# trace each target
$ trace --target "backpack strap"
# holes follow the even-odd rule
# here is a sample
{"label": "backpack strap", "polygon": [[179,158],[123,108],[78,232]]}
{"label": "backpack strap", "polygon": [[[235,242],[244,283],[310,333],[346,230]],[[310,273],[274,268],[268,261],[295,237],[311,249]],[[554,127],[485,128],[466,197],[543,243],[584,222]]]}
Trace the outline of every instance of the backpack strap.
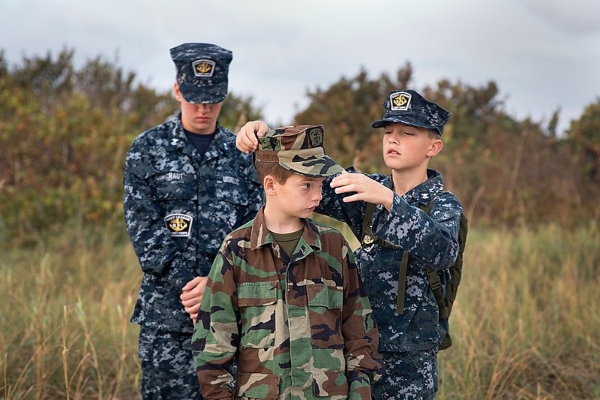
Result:
{"label": "backpack strap", "polygon": [[[444,306],[443,310],[447,314],[446,318],[450,315],[454,301],[455,301],[459,285],[461,281],[464,252],[466,245],[466,240],[468,233],[468,220],[464,214],[461,214],[459,226],[459,251],[455,263],[450,268],[451,276],[450,274],[450,279],[446,284],[446,293],[444,301]],[[440,312],[441,314],[442,307],[440,307]]]}
{"label": "backpack strap", "polygon": [[[394,246],[383,240],[375,236],[371,230],[370,223],[376,205],[371,203],[367,203],[362,229],[363,235],[361,243],[362,247],[371,245],[374,243],[382,247],[394,248]],[[406,279],[409,256],[409,251],[404,251],[399,267],[399,274],[397,296],[397,301],[396,314],[403,314],[404,304],[404,300],[406,289]],[[435,297],[441,310],[445,310],[441,282],[440,278],[437,272],[432,270],[428,270],[428,277]],[[429,215],[432,207],[432,200],[428,203],[424,204],[420,203],[419,207]]]}
{"label": "backpack strap", "polygon": [[[427,269],[427,273],[430,286],[438,304],[440,311],[440,318],[448,318],[449,314],[449,310],[445,305],[440,276],[437,271],[431,269]],[[406,282],[406,277],[409,255],[409,251],[404,251],[399,270],[398,297],[396,313],[401,314],[403,313]],[[419,202],[419,208],[430,216],[433,200],[425,204]]]}
{"label": "backpack strap", "polygon": [[370,226],[370,222],[373,215],[375,209],[377,205],[372,203],[367,203],[365,214],[363,221],[362,228],[362,233],[361,246],[364,247],[370,246],[374,243],[382,247],[391,248],[395,248],[395,246],[388,242],[379,238],[373,234],[372,230]]}
{"label": "backpack strap", "polygon": [[449,313],[448,309],[445,305],[444,296],[443,298],[441,280],[439,275],[437,271],[428,268],[427,273],[431,289],[436,299],[439,309],[440,319],[446,319],[449,317]]}
{"label": "backpack strap", "polygon": [[397,303],[396,314],[403,314],[404,304],[404,300],[406,288],[406,278],[408,263],[408,255],[409,255],[408,251],[404,251],[403,254],[402,259],[400,263],[399,272]]}
{"label": "backpack strap", "polygon": [[376,204],[371,203],[367,203],[365,214],[363,221],[362,228],[362,235],[361,246],[365,247],[372,244],[376,239],[373,234],[370,225],[370,221],[376,206]]}
{"label": "backpack strap", "polygon": [[[440,277],[438,272],[433,269],[427,268],[427,272],[429,283],[439,308],[440,319],[446,319],[449,317],[450,311],[449,307],[447,307],[442,290],[442,286]],[[433,201],[428,202],[430,203],[424,204],[420,203],[419,207],[429,216],[431,211]]]}

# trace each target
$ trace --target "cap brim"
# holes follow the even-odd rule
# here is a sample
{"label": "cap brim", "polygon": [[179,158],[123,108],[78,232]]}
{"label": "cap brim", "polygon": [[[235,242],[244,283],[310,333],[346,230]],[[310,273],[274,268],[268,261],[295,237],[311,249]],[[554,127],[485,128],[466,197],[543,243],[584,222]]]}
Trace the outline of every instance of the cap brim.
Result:
{"label": "cap brim", "polygon": [[418,128],[431,129],[437,130],[437,128],[430,126],[426,126],[422,124],[418,124],[411,120],[400,118],[385,118],[380,120],[374,121],[371,125],[372,128],[381,128],[391,123],[399,123],[416,127]]}
{"label": "cap brim", "polygon": [[373,128],[381,128],[385,126],[387,124],[391,122],[391,121],[384,119],[380,120],[378,120],[372,123],[371,126]]}
{"label": "cap brim", "polygon": [[185,101],[192,104],[210,104],[223,102],[227,94],[227,84],[223,85],[205,86],[200,86],[182,81],[178,80],[179,88],[181,94]]}
{"label": "cap brim", "polygon": [[305,158],[300,161],[279,161],[279,164],[286,169],[301,175],[309,177],[325,177],[341,173],[344,169],[329,157],[327,156],[323,156],[319,157],[313,157]]}

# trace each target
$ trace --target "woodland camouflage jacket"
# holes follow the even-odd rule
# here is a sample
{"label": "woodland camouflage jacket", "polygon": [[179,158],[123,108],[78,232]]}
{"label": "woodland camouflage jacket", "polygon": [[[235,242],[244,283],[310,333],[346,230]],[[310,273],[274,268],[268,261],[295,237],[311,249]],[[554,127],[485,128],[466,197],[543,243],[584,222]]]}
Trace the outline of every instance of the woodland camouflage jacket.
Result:
{"label": "woodland camouflage jacket", "polygon": [[[274,240],[264,224],[264,214],[261,208],[253,221],[240,228],[227,237],[212,267],[192,341],[192,348],[204,399],[231,399],[235,390],[235,398],[294,399],[371,399],[370,383],[381,376],[383,365],[378,350],[378,330],[350,248],[340,232],[315,221],[308,220],[293,256],[288,257]],[[232,365],[237,362],[237,376],[233,385]]]}

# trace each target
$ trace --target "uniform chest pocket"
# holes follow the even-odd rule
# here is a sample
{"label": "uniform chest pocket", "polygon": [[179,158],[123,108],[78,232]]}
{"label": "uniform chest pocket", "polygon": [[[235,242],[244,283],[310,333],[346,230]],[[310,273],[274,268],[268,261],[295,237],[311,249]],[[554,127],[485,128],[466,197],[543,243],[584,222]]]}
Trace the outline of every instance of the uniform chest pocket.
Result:
{"label": "uniform chest pocket", "polygon": [[158,201],[164,201],[195,200],[197,196],[197,187],[195,177],[192,175],[180,173],[168,173],[157,175],[151,178],[154,184],[156,196]]}
{"label": "uniform chest pocket", "polygon": [[313,347],[318,348],[343,348],[344,342],[341,332],[343,297],[343,288],[321,284],[314,284],[306,286],[310,327]]}
{"label": "uniform chest pocket", "polygon": [[247,210],[249,203],[249,196],[247,192],[247,186],[244,180],[240,177],[226,176],[222,176],[217,181],[215,189],[216,200],[206,207],[210,208],[212,217],[215,225],[224,227],[224,229],[228,231],[232,230],[244,222],[243,218],[247,214]]}
{"label": "uniform chest pocket", "polygon": [[277,400],[279,393],[279,388],[280,376],[261,373],[244,373],[240,372],[237,376],[236,389],[237,387],[237,395],[236,399],[254,399]]}
{"label": "uniform chest pocket", "polygon": [[313,373],[313,394],[318,397],[341,399],[348,399],[349,387],[345,371],[324,371],[321,373]]}
{"label": "uniform chest pocket", "polygon": [[232,175],[224,175],[216,179],[217,180],[215,184],[216,196],[219,200],[225,201],[237,205],[245,206],[249,203],[248,192],[248,187],[244,177]]}
{"label": "uniform chest pocket", "polygon": [[240,316],[241,333],[240,342],[242,348],[269,348],[274,346],[275,342],[275,331],[277,314],[279,285],[278,282],[251,282],[242,284],[237,287],[238,305]]}
{"label": "uniform chest pocket", "polygon": [[[186,239],[191,236],[195,225],[196,203],[197,198],[195,180],[193,175],[176,172],[167,172],[151,176],[149,179],[153,186],[160,214],[162,213],[165,225],[168,230],[171,237],[181,239]],[[182,246],[184,242],[176,241]]]}

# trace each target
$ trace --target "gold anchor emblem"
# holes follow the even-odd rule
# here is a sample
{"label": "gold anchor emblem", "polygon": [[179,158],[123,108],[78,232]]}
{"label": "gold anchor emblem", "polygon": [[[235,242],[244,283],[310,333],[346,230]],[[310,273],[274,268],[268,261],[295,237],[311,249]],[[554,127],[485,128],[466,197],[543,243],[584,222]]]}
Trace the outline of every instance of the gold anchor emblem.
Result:
{"label": "gold anchor emblem", "polygon": [[172,230],[176,232],[180,232],[186,229],[188,226],[187,222],[181,218],[175,218],[169,222],[169,226]]}
{"label": "gold anchor emblem", "polygon": [[212,65],[208,63],[203,62],[196,65],[196,71],[201,74],[206,74],[210,72],[212,68]]}
{"label": "gold anchor emblem", "polygon": [[395,106],[400,107],[404,106],[407,104],[408,100],[405,96],[399,96],[393,99],[393,101]]}

